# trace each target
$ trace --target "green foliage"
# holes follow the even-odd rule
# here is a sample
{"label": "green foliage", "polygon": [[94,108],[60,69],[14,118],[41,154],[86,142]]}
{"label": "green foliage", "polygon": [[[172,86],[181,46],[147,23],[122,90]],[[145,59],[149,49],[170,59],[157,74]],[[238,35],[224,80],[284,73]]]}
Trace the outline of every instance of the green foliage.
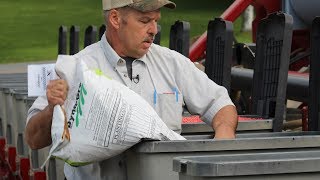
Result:
{"label": "green foliage", "polygon": [[[91,24],[99,27],[103,22],[103,14],[101,8],[101,0],[26,0],[1,0],[0,7],[1,10],[0,15],[0,63],[19,62],[51,60],[56,59],[57,53],[58,29],[60,25],[64,25],[68,27],[72,25],[76,25],[80,26],[80,48],[83,47],[84,28]],[[169,45],[169,36],[170,26],[177,20],[181,20],[190,22],[191,28],[191,32],[190,37],[201,35],[206,30],[208,21],[220,15],[234,0],[199,0],[198,2],[187,0],[173,0],[177,5],[176,10],[162,9],[162,17],[159,23],[162,27],[161,44],[165,46]],[[240,36],[241,41],[250,41],[250,34],[245,34],[238,32],[240,21],[236,21],[235,25],[236,37]]]}

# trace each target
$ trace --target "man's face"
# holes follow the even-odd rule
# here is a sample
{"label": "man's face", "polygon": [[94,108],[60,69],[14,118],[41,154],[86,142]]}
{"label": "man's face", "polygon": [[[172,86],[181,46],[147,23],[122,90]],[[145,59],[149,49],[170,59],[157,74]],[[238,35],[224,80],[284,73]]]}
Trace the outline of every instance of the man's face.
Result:
{"label": "man's face", "polygon": [[146,54],[154,39],[154,37],[157,33],[157,22],[161,16],[160,10],[149,12],[144,13],[133,9],[126,10],[128,11],[120,11],[121,16],[120,26],[118,30],[118,34],[120,42],[123,47],[123,55],[128,57],[139,58]]}

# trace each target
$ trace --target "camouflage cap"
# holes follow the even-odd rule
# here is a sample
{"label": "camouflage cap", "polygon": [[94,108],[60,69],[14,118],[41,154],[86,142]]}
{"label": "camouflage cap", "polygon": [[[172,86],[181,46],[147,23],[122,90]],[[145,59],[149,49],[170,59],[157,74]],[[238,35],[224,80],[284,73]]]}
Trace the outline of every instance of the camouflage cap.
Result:
{"label": "camouflage cap", "polygon": [[108,10],[121,7],[128,6],[133,8],[142,12],[147,12],[151,11],[156,10],[162,7],[165,7],[173,9],[177,6],[176,5],[175,3],[168,0],[102,0],[103,8],[103,10]]}

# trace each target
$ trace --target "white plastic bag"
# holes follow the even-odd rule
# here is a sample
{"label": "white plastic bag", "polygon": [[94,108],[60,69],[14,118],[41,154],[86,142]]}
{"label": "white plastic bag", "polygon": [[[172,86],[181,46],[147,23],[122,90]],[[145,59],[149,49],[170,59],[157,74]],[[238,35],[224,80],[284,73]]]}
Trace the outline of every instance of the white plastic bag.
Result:
{"label": "white plastic bag", "polygon": [[72,82],[68,82],[69,86],[69,92],[65,105],[65,113],[63,108],[58,105],[54,108],[54,112],[51,131],[53,144],[48,158],[52,156],[62,159],[72,166],[79,166],[98,161],[104,160],[121,153],[132,146],[137,143],[143,138],[147,138],[157,140],[184,140],[184,138],[167,127],[154,110],[144,99],[124,85],[103,75],[101,71],[97,69],[89,69],[84,62],[78,61],[75,66]]}

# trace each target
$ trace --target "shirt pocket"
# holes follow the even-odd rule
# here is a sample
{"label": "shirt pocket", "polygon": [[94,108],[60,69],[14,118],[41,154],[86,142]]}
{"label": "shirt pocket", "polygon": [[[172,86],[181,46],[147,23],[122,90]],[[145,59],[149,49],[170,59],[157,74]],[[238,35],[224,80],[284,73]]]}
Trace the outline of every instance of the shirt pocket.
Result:
{"label": "shirt pocket", "polygon": [[180,133],[181,131],[182,111],[182,97],[179,93],[177,97],[176,94],[172,93],[165,93],[163,94],[158,94],[158,104],[157,102],[158,108],[158,113],[161,118],[170,129],[176,131],[174,132]]}

